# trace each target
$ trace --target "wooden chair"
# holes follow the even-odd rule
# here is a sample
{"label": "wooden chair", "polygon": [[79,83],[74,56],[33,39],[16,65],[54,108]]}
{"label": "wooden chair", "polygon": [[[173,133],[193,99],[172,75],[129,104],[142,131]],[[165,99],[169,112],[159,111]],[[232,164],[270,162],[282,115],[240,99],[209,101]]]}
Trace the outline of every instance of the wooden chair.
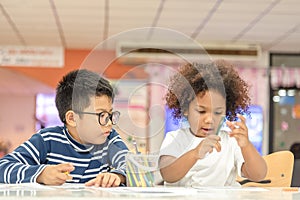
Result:
{"label": "wooden chair", "polygon": [[267,155],[262,157],[265,159],[268,168],[266,176],[264,180],[257,182],[252,181],[248,179],[238,178],[238,182],[244,187],[250,186],[259,187],[290,187],[291,185],[293,171],[294,161],[294,156],[292,152],[288,151],[279,151]]}
{"label": "wooden chair", "polygon": [[294,166],[293,173],[292,182],[291,186],[294,187],[300,187],[300,159],[295,159],[294,162]]}

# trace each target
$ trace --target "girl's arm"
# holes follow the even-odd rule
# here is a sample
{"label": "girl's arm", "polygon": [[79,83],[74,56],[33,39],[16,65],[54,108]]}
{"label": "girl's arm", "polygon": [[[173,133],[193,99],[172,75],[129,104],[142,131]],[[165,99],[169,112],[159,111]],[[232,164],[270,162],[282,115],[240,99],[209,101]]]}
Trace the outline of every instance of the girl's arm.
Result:
{"label": "girl's arm", "polygon": [[197,155],[196,149],[193,149],[184,154],[180,157],[176,158],[172,156],[165,155],[160,157],[159,164],[160,168],[160,172],[164,181],[171,183],[176,182],[183,178],[191,168],[196,162],[198,160]]}
{"label": "girl's arm", "polygon": [[241,148],[243,156],[245,161],[243,165],[242,166],[242,172],[244,176],[253,181],[260,181],[265,178],[267,171],[267,166],[265,161],[259,154],[255,148],[252,144],[253,143],[248,143],[250,144],[246,146]]}
{"label": "girl's arm", "polygon": [[199,159],[201,159],[205,157],[207,153],[212,153],[214,147],[218,152],[221,151],[221,146],[219,142],[220,141],[220,137],[216,135],[210,135],[200,142],[200,143],[196,148],[189,151],[184,154],[178,158],[172,156],[166,155],[161,156],[159,161],[160,171],[163,179],[167,182],[173,183],[178,181],[184,177],[197,161]]}
{"label": "girl's arm", "polygon": [[243,116],[238,114],[238,116],[240,120],[240,122],[232,122],[226,121],[227,126],[233,131],[229,134],[230,137],[234,137],[236,140],[238,144],[241,149],[245,162],[242,166],[242,172],[245,177],[253,181],[259,181],[265,178],[267,171],[267,166],[265,160],[262,158],[253,145],[249,140],[248,135],[248,129],[246,125],[246,120]]}

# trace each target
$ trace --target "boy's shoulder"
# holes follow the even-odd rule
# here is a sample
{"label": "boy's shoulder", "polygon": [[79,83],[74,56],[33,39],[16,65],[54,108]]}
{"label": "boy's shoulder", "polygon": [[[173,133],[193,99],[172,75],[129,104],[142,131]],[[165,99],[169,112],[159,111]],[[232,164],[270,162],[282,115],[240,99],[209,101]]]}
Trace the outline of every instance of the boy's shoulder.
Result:
{"label": "boy's shoulder", "polygon": [[41,134],[42,135],[46,133],[62,134],[63,134],[64,130],[64,127],[62,126],[52,126],[54,127],[49,127],[41,129],[37,132],[37,134]]}
{"label": "boy's shoulder", "polygon": [[110,135],[108,137],[109,140],[116,139],[116,135],[118,137],[120,137],[118,133],[115,129],[112,129]]}

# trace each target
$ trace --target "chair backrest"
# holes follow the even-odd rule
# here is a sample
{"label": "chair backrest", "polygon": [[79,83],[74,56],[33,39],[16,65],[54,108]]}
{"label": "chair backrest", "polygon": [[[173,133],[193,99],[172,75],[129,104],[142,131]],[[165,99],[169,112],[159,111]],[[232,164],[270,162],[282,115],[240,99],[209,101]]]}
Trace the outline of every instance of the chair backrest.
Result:
{"label": "chair backrest", "polygon": [[290,148],[290,151],[294,154],[294,158],[296,159],[300,159],[300,143],[298,142],[296,142],[292,144]]}
{"label": "chair backrest", "polygon": [[300,159],[295,159],[294,162],[294,167],[293,171],[292,182],[291,186],[294,187],[300,187]]}
{"label": "chair backrest", "polygon": [[244,186],[267,187],[290,187],[291,185],[293,171],[294,163],[294,156],[292,152],[288,151],[279,151],[267,155],[262,157],[265,159],[268,168],[266,176],[264,180],[259,182],[248,181],[242,180],[244,181],[238,181]]}

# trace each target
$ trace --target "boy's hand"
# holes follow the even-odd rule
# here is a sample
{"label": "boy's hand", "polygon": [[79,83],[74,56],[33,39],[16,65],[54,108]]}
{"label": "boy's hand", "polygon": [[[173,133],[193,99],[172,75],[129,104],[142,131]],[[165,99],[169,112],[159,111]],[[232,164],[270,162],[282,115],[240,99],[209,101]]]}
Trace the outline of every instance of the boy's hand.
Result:
{"label": "boy's hand", "polygon": [[207,153],[211,153],[213,150],[215,148],[217,152],[220,152],[221,150],[220,137],[216,135],[208,135],[205,139],[201,141],[201,142],[196,148],[198,156],[198,159],[200,159],[204,158],[207,154]]}
{"label": "boy's hand", "polygon": [[124,179],[125,179],[122,175],[113,173],[105,172],[107,173],[99,173],[96,178],[93,179],[85,183],[86,186],[106,187],[115,187],[119,186],[123,178]]}
{"label": "boy's hand", "polygon": [[230,137],[234,137],[237,141],[238,145],[242,148],[242,147],[246,147],[250,142],[248,136],[248,129],[246,125],[246,118],[239,114],[236,116],[242,121],[238,122],[234,122],[226,121],[227,126],[231,129],[232,132],[230,133],[229,134]]}
{"label": "boy's hand", "polygon": [[54,165],[50,165],[46,166],[42,172],[37,178],[37,182],[41,184],[50,185],[61,185],[65,183],[67,179],[68,180],[71,180],[72,178],[73,177],[68,174],[75,169],[73,165],[69,163],[64,163],[62,164]]}

